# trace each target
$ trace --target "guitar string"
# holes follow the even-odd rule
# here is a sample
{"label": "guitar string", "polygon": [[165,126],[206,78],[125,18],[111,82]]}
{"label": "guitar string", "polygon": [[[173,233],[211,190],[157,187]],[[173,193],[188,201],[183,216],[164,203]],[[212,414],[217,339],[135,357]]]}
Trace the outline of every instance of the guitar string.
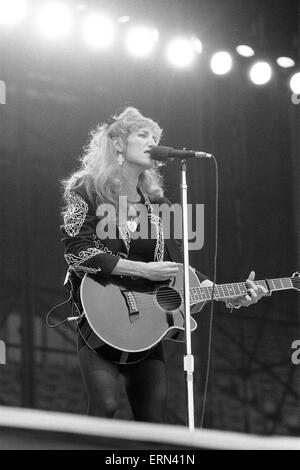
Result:
{"label": "guitar string", "polygon": [[[195,292],[191,292],[190,296],[191,295],[202,295],[201,292],[198,292],[198,289],[204,290],[204,296],[208,294],[205,291],[206,290],[208,289],[212,291],[212,287],[193,287],[189,289],[191,290],[193,289],[197,289],[197,291]],[[236,293],[234,292],[230,292],[228,288],[228,294],[221,295],[221,297],[225,297],[223,298],[235,296],[244,295],[248,292],[249,287],[246,289],[245,287],[245,292],[240,292]],[[184,289],[178,289],[171,287],[167,286],[168,289],[175,289],[171,292],[160,293],[161,296],[175,294],[173,295],[177,295],[179,294],[178,290],[179,291]],[[158,290],[161,288],[156,288],[158,289],[141,292],[144,294],[153,294],[160,291]],[[135,291],[133,287],[132,292],[135,293],[139,293],[139,291]],[[128,291],[131,292],[130,288]]]}
{"label": "guitar string", "polygon": [[[158,298],[166,300],[167,299],[174,299],[178,297],[178,296],[182,298],[183,298],[183,294],[175,292],[174,293],[170,293],[160,294],[157,295]],[[190,298],[193,298],[197,300],[201,300],[203,301],[212,299],[212,296],[207,297],[206,295],[205,298],[204,298],[194,294],[190,294]],[[216,296],[215,294],[214,299],[224,299],[233,297],[237,297],[240,295],[247,295],[245,294],[236,294],[236,295]],[[143,296],[156,294],[158,293],[154,291],[152,292],[147,292],[143,293],[139,292],[134,292],[133,296],[134,295],[143,295]]]}
{"label": "guitar string", "polygon": [[[135,295],[139,294],[146,295],[158,294],[160,298],[165,299],[172,298],[176,298],[179,294],[179,297],[183,295],[175,289],[171,292],[164,292],[166,293],[159,292],[159,289],[151,291],[140,292],[128,289],[128,291],[133,293]],[[220,295],[215,295],[214,298],[224,299],[247,294],[248,290],[245,292],[233,293],[229,292],[228,294]],[[191,291],[190,296],[195,298],[198,297],[196,300],[200,297],[199,301],[200,300],[204,301],[207,300],[211,300],[212,298],[211,296],[207,296],[207,294],[205,291],[204,294],[205,298],[202,298],[203,294],[204,293],[192,292]],[[199,289],[209,289],[207,287],[203,287]],[[200,288],[196,287],[196,290]],[[190,289],[194,289],[193,287]],[[181,290],[183,289],[179,289],[179,291]]]}
{"label": "guitar string", "polygon": [[[217,297],[222,298],[227,298],[236,296],[245,295],[248,293],[250,287],[245,284],[243,287],[245,288],[245,292],[230,292],[230,288],[226,284],[224,285],[216,286],[216,291],[224,290],[226,288],[228,292],[228,294],[223,294],[222,292],[220,296]],[[212,291],[212,287],[207,286],[203,287],[196,286],[190,288],[190,292],[192,289],[196,289],[196,292],[191,292],[190,296],[196,295],[194,296],[202,295],[202,293],[198,291],[204,291],[204,295],[207,296],[206,290],[209,289],[208,290]],[[160,296],[178,295],[181,289],[176,290],[176,288],[165,286],[169,289],[173,289],[175,290],[171,292],[167,292],[163,294],[161,292]],[[146,295],[149,294],[153,294],[159,291],[159,287],[156,289],[143,292],[141,293]],[[134,290],[135,289],[133,287],[132,291],[134,294],[139,292]],[[211,297],[207,299],[202,299],[205,300],[209,300],[212,298]],[[261,285],[263,284],[259,284],[257,281],[257,285]],[[131,289],[127,290],[131,292]],[[289,289],[289,287],[286,288]]]}
{"label": "guitar string", "polygon": [[[155,291],[141,292],[136,292],[136,291],[132,293],[135,296],[141,295],[144,296],[156,294],[158,294],[157,297],[164,300],[177,298],[178,296],[182,298],[184,298],[182,294],[178,292],[173,292],[162,294]],[[203,298],[196,294],[190,294],[190,298],[193,298],[198,301],[203,301],[212,300],[211,296]],[[246,295],[244,294],[235,294],[237,295],[216,296],[215,294],[214,299],[224,299],[233,297],[241,295]]]}
{"label": "guitar string", "polygon": [[[158,291],[156,290],[144,292],[132,291],[133,295],[139,300],[139,307],[149,307],[154,305],[154,299],[145,299],[145,296],[154,294],[158,294],[158,302],[175,301],[178,297],[182,300],[180,306],[184,300],[183,295],[175,289],[171,292],[159,293],[159,288]],[[202,297],[203,293],[191,292],[190,295],[190,303],[195,304],[209,301],[213,300],[211,296],[207,296],[207,294],[204,290],[212,290],[212,287],[201,287],[197,286],[190,289],[203,289],[205,298]],[[237,296],[242,295],[246,295],[241,293],[236,294],[229,293],[228,295],[214,296],[214,300],[220,300],[220,301]],[[255,283],[259,285],[260,280]],[[247,285],[244,286],[247,287]],[[289,289],[289,287],[286,288]]]}
{"label": "guitar string", "polygon": [[[137,292],[139,293],[135,293],[135,296],[138,301],[138,305],[140,308],[145,307],[149,307],[154,305],[154,300],[153,298],[149,299],[145,299],[144,297],[145,293],[141,293]],[[157,301],[160,302],[173,301],[178,299],[178,294],[180,297],[181,302],[178,308],[181,306],[184,299],[181,295],[174,292],[175,293],[171,293],[159,296]],[[190,299],[190,303],[195,304],[200,303],[212,300],[211,298],[199,299],[193,299],[191,295]],[[221,298],[216,298],[215,296],[215,300],[221,300]]]}
{"label": "guitar string", "polygon": [[[208,289],[212,291],[212,287],[200,287],[196,286],[189,289],[197,289],[197,292],[190,292],[190,297],[197,297],[201,296],[201,298],[195,300],[203,301],[212,300],[211,296],[207,297],[207,292],[205,292]],[[215,295],[214,299],[224,299],[242,295],[247,295],[249,287],[245,284],[245,292],[240,292],[236,293],[234,292],[230,292],[227,286],[228,294]],[[163,299],[174,298],[181,294],[177,291],[183,290],[181,289],[176,290],[176,288],[171,288],[167,286],[168,289],[175,289],[171,292],[159,293],[159,297]],[[139,294],[146,295],[155,294],[159,292],[159,288],[154,290],[143,292],[142,293],[133,290],[134,295]],[[202,298],[203,293],[199,292],[199,289],[204,291],[204,294],[205,298]],[[284,289],[288,289],[291,287],[281,287]],[[262,285],[258,283],[261,281],[257,281],[257,285]],[[225,287],[221,287],[222,291]],[[127,290],[130,291],[130,289]],[[223,286],[225,285],[220,285]]]}
{"label": "guitar string", "polygon": [[[180,297],[182,303],[184,299],[182,294],[175,290],[171,292],[159,293],[158,297],[158,301],[172,301]],[[213,300],[211,296],[207,297],[207,293],[204,291],[205,298],[199,298],[199,293],[190,293],[190,303],[195,304],[209,301]],[[216,296],[215,295],[214,300],[223,300],[237,296],[242,295],[246,295],[242,293],[235,294],[230,294],[226,295]],[[148,298],[143,301],[139,301],[139,307],[145,307],[153,305],[154,301],[153,299],[149,300]],[[139,297],[152,294],[158,294],[157,290],[145,292],[142,293],[138,292],[134,292],[135,297]],[[212,289],[213,288],[205,287],[193,287],[190,289]],[[260,280],[255,283],[259,285]]]}
{"label": "guitar string", "polygon": [[[156,290],[150,291],[139,293],[141,292],[134,292],[134,295],[139,297],[142,295],[143,297],[148,294],[148,295],[157,294],[159,299],[162,301],[170,301],[174,300],[178,298],[179,295],[183,301],[183,295],[176,290],[171,292],[160,293]],[[190,301],[197,303],[213,300],[211,296],[209,296],[204,292],[204,299],[202,296],[203,294],[201,294],[190,292]],[[226,298],[230,298],[241,295],[246,295],[241,293],[235,294],[229,293],[228,295],[214,296],[214,300],[225,300]],[[143,305],[151,304],[153,300],[147,302],[145,298],[145,301],[140,303]],[[206,289],[205,287],[201,289]]]}
{"label": "guitar string", "polygon": [[[160,293],[156,291],[150,291],[141,293],[139,292],[133,292],[136,297],[138,294],[143,296],[153,294],[158,294],[158,299],[162,301],[173,300],[178,298],[178,295],[183,301],[183,295],[179,292],[175,290],[171,292]],[[195,303],[198,303],[212,300],[211,294],[208,297],[205,291],[204,293],[204,299],[202,296],[203,294],[201,294],[190,292],[190,300]],[[220,295],[214,296],[214,300],[223,300],[234,297],[237,297],[241,295],[246,295],[246,293],[230,293],[227,295]],[[147,303],[144,302],[144,305],[147,305]],[[198,286],[194,288],[199,289]],[[208,289],[206,288],[200,288],[201,289]],[[193,287],[190,289],[194,289]],[[152,303],[150,300],[150,304]],[[289,287],[286,288],[289,289]]]}

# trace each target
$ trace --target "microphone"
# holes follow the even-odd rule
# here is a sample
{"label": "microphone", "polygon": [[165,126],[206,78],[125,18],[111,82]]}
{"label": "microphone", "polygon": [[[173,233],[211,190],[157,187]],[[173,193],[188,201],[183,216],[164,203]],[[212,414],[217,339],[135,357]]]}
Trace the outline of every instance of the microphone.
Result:
{"label": "microphone", "polygon": [[179,159],[194,158],[211,158],[212,154],[204,152],[199,151],[185,150],[177,150],[170,147],[162,146],[158,146],[151,148],[150,153],[152,160],[163,161],[168,159],[181,158]]}

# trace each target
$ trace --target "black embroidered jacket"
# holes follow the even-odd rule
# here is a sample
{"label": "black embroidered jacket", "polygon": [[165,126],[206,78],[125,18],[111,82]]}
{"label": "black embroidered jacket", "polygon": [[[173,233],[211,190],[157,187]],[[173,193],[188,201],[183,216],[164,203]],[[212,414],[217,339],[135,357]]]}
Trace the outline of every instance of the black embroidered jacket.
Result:
{"label": "black embroidered jacket", "polygon": [[[120,258],[127,258],[129,253],[131,238],[129,228],[125,225],[116,225],[116,236],[109,238],[100,236],[97,227],[99,220],[96,203],[90,201],[84,188],[81,188],[75,192],[70,193],[64,214],[64,223],[61,229],[63,236],[62,240],[65,250],[65,258],[68,264],[69,269],[73,271],[80,277],[87,273],[109,275],[112,271]],[[174,238],[172,228],[169,232],[167,238],[164,237],[163,225],[160,217],[154,213],[153,208],[154,203],[158,205],[165,204],[170,206],[170,202],[165,198],[161,198],[151,203],[147,195],[140,191],[142,201],[147,209],[149,222],[156,232],[156,243],[153,261],[158,261],[169,260],[180,263],[182,262],[182,255],[177,242]],[[197,272],[200,282],[207,278],[202,273]]]}

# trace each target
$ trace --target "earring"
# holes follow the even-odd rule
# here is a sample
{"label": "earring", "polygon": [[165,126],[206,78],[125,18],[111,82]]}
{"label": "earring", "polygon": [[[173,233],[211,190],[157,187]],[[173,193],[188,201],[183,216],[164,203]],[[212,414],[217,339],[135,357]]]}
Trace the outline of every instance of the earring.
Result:
{"label": "earring", "polygon": [[124,163],[125,159],[123,155],[121,154],[123,153],[118,153],[117,159],[118,161],[118,163],[121,167]]}

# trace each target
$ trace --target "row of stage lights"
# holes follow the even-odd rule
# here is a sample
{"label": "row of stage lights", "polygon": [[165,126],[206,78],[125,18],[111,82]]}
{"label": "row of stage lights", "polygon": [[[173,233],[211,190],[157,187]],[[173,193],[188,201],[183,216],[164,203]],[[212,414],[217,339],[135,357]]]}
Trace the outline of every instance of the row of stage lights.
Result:
{"label": "row of stage lights", "polygon": [[[71,30],[75,11],[83,13],[81,24],[82,37],[89,46],[103,50],[109,47],[113,42],[116,34],[117,24],[130,24],[130,17],[126,16],[119,17],[115,22],[102,14],[86,13],[87,6],[83,4],[78,4],[72,8],[62,3],[54,1],[49,1],[38,8],[35,15],[34,21],[37,29],[41,35],[48,39],[55,40],[65,37]],[[169,62],[175,67],[182,68],[190,66],[202,52],[203,48],[201,41],[197,36],[191,37],[178,37],[171,41],[166,48],[166,56]],[[146,57],[153,53],[159,41],[159,31],[153,27],[145,26],[133,26],[128,29],[125,39],[127,50],[136,58]],[[21,22],[28,13],[29,8],[28,0],[0,0],[0,26],[13,26]],[[271,80],[273,73],[273,67],[266,61],[256,61],[249,69],[249,77],[255,85],[264,85]],[[233,68],[233,56],[227,51],[218,51],[212,55],[210,62],[211,71],[218,75],[225,75]],[[300,71],[292,75],[289,82],[292,92],[300,95]],[[243,57],[252,58],[256,52],[249,46],[245,45],[236,46],[236,52]],[[295,61],[289,57],[278,57],[276,61],[278,66],[286,69],[295,67]]]}

